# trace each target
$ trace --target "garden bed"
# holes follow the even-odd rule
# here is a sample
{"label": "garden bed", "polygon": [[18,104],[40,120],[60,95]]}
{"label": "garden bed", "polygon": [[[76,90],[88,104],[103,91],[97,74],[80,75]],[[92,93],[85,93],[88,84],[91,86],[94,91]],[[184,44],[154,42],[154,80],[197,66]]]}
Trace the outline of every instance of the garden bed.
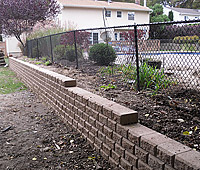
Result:
{"label": "garden bed", "polygon": [[[97,94],[121,104],[134,110],[138,111],[139,115],[139,122],[144,125],[161,133],[192,148],[195,150],[200,151],[200,92],[193,90],[185,89],[178,85],[171,87],[165,90],[160,91],[156,94],[152,95],[152,91],[146,91],[136,92],[133,88],[122,81],[120,76],[103,76],[98,73],[100,68],[100,67],[90,65],[86,66],[82,69],[77,70],[72,68],[59,66],[60,65],[46,66],[40,66],[51,70],[75,79],[77,79],[77,86]],[[35,62],[31,61],[33,63]]]}

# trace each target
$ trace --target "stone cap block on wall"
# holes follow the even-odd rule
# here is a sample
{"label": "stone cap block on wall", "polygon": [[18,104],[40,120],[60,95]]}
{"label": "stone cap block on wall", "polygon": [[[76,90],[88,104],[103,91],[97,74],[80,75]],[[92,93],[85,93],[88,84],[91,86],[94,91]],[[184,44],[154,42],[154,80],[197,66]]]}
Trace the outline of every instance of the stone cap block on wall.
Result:
{"label": "stone cap block on wall", "polygon": [[178,154],[175,158],[175,168],[178,169],[182,169],[180,168],[185,167],[185,169],[192,169],[193,167],[193,170],[200,170],[200,152],[199,152],[192,150],[191,151],[180,153],[182,154]]}
{"label": "stone cap block on wall", "polygon": [[39,67],[33,64],[25,62],[21,60],[16,59],[12,57],[12,60],[14,60],[23,64],[26,66],[30,67],[32,69],[36,70],[40,72],[44,75],[49,78],[49,77],[53,77],[56,82],[65,87],[75,87],[76,85],[76,80],[69,77],[67,77],[58,73],[56,73],[52,71],[42,68]]}
{"label": "stone cap block on wall", "polygon": [[[133,123],[137,123],[138,121],[138,114],[136,111],[132,110],[114,102],[102,97],[85,90],[78,87],[74,87],[72,88],[68,88],[68,90],[76,94],[77,95],[82,96],[83,98],[88,100],[88,102],[91,102],[98,106],[102,106],[102,114],[103,114],[113,120],[114,120],[122,125],[132,124]],[[108,113],[105,111],[103,113],[103,110],[108,110],[109,111]],[[92,109],[95,109],[95,105],[94,108]]]}

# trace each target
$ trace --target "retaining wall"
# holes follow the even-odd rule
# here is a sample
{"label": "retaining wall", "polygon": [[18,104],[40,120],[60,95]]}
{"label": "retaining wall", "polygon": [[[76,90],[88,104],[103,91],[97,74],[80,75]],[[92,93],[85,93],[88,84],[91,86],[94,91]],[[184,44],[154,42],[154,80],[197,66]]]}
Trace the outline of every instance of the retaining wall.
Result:
{"label": "retaining wall", "polygon": [[111,165],[120,167],[121,169],[130,170],[153,170],[171,170],[175,169],[180,170],[200,170],[200,153],[159,133],[137,123],[138,117],[137,112],[82,89],[77,87],[76,86],[76,80],[64,76],[56,73],[22,61],[14,58],[10,58],[10,67],[24,83],[38,95],[44,102],[50,106],[70,125],[79,131],[96,150],[101,153],[102,156],[109,161]]}

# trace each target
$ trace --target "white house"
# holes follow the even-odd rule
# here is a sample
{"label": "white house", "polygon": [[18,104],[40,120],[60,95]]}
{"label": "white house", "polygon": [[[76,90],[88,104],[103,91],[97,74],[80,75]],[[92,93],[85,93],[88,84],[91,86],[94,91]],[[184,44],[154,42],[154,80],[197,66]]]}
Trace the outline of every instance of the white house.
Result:
{"label": "white house", "polygon": [[[60,21],[62,26],[67,27],[68,23],[73,25],[78,29],[94,28],[105,27],[103,26],[109,27],[127,25],[142,24],[149,23],[150,14],[151,10],[147,7],[142,6],[134,3],[116,2],[107,1],[89,0],[58,0],[61,4],[63,8],[61,13],[59,16]],[[91,42],[97,42],[100,38],[103,32],[97,30],[92,32]],[[114,39],[119,40],[120,38],[120,34],[119,32],[117,33],[115,29]]]}
{"label": "white house", "polygon": [[[62,6],[61,14],[58,15],[59,23],[64,27],[70,27],[76,29],[97,28],[107,26],[105,27],[119,26],[126,25],[141,24],[149,23],[151,9],[147,7],[139,5],[134,3],[116,2],[111,2],[110,0],[106,1],[90,0],[57,0]],[[7,50],[8,54],[13,54],[20,53],[20,49],[17,46],[18,42],[15,38],[11,38],[6,40],[7,46]],[[100,39],[103,32],[97,31],[93,31],[91,35],[91,41],[94,43]],[[120,33],[115,32],[114,36],[115,40],[120,39]]]}
{"label": "white house", "polygon": [[179,21],[194,20],[200,19],[200,9],[191,9],[183,8],[167,7],[168,6],[164,7],[163,8],[164,15],[165,13],[168,17],[169,12],[171,11],[173,12],[174,20],[175,21]]}
{"label": "white house", "polygon": [[142,6],[134,3],[114,2],[110,2],[94,0],[58,0],[62,5],[63,6],[61,14],[59,17],[63,26],[66,26],[69,22],[74,23],[77,27],[78,29],[93,28],[104,27],[104,21],[103,19],[105,15],[106,25],[107,26],[132,25],[136,23],[139,24],[149,23],[149,13],[151,10],[147,7]]}

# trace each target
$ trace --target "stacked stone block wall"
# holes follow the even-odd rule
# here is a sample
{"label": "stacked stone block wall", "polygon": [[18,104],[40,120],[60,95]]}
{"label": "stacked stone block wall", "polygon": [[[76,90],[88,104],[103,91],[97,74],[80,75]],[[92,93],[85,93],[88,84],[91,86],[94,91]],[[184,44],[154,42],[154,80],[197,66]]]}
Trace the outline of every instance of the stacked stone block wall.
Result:
{"label": "stacked stone block wall", "polygon": [[200,153],[155,131],[137,123],[138,117],[137,112],[113,102],[80,88],[76,87],[76,80],[64,76],[38,67],[34,65],[24,62],[14,58],[10,58],[10,67],[25,84],[37,94],[42,100],[56,111],[64,120],[68,124],[80,132],[87,140],[105,159],[109,160],[110,164],[123,170],[174,170],[200,170]]}

